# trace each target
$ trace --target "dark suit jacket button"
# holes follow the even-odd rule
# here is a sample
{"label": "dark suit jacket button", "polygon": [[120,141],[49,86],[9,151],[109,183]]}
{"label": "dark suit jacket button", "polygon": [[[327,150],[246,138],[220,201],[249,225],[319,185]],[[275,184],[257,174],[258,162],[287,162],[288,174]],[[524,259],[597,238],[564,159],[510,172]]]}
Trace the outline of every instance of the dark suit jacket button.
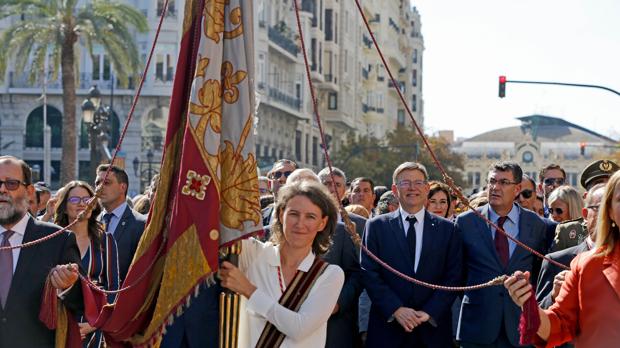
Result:
{"label": "dark suit jacket button", "polygon": [[7,322],[7,318],[6,317],[2,317],[4,318],[1,318],[1,321],[3,324]]}

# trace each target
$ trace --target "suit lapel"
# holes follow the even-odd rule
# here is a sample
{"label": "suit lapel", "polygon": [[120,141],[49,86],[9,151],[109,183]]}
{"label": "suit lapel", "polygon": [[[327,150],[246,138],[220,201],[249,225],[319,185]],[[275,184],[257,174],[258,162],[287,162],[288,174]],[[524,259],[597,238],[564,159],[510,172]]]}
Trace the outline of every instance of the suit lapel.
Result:
{"label": "suit lapel", "polygon": [[[16,291],[22,288],[23,281],[28,277],[30,266],[33,259],[37,258],[38,249],[41,244],[21,249],[20,252],[16,268],[12,279],[11,286],[7,299],[7,303],[11,303],[16,301],[11,301],[12,297],[16,296]],[[27,225],[22,243],[23,244],[27,243],[40,238],[41,237],[39,230],[32,219],[30,218]]]}
{"label": "suit lapel", "polygon": [[401,219],[400,210],[395,210],[397,211],[393,212],[389,220],[390,224],[390,230],[393,235],[393,239],[399,247],[401,254],[405,256],[407,265],[409,265],[411,270],[411,274],[415,273],[414,272],[414,264],[409,249],[409,245],[405,236],[404,227]]}
{"label": "suit lapel", "polygon": [[125,232],[129,218],[132,214],[129,206],[127,206],[116,227],[116,229],[114,232],[115,240],[120,241],[122,237]]}
{"label": "suit lapel", "polygon": [[[533,247],[533,243],[531,221],[525,217],[522,208],[519,215],[519,234],[517,237],[518,240],[528,246]],[[507,269],[510,269],[513,263],[518,261],[521,258],[530,252],[524,249],[524,248],[517,245],[512,255],[509,260]]]}
{"label": "suit lapel", "polygon": [[436,237],[437,220],[434,216],[425,210],[424,225],[422,236],[422,244],[421,253],[417,270],[417,274],[420,275],[427,269],[431,271],[432,267],[426,267],[428,263],[428,266],[432,261],[429,259],[432,255],[431,251],[435,249],[432,247],[436,240],[435,235]]}

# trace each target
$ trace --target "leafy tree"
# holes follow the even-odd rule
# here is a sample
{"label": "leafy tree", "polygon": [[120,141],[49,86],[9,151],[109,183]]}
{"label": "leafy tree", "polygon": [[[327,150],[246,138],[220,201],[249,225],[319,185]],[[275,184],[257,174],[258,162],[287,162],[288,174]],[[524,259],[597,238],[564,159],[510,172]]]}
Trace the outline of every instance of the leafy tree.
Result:
{"label": "leafy tree", "polygon": [[[443,181],[440,171],[432,160],[430,155],[424,146],[420,136],[414,130],[404,127],[400,127],[387,134],[384,140],[369,136],[360,136],[356,139],[353,135],[349,136],[347,141],[334,156],[334,164],[344,171],[350,179],[361,176],[371,177],[377,185],[391,186],[393,170],[404,161],[414,161],[424,164],[429,174],[429,179]],[[438,159],[457,185],[464,185],[463,177],[464,161],[462,156],[452,151],[447,143],[439,137],[428,137],[429,143]]]}
{"label": "leafy tree", "polygon": [[61,181],[62,185],[75,178],[77,154],[76,95],[76,78],[79,74],[79,42],[83,43],[92,58],[94,45],[101,45],[113,64],[117,76],[121,85],[127,85],[128,77],[135,74],[140,66],[139,54],[130,29],[134,28],[141,32],[147,32],[148,26],[145,16],[139,11],[128,5],[106,0],[94,0],[78,7],[78,0],[0,0],[0,20],[12,16],[19,19],[6,29],[0,38],[0,79],[4,78],[8,62],[14,61],[15,72],[19,75],[28,70],[31,83],[37,81],[43,73],[47,53],[50,57],[48,67],[53,79],[57,78],[60,71],[63,91],[63,124],[68,126],[63,127]]}

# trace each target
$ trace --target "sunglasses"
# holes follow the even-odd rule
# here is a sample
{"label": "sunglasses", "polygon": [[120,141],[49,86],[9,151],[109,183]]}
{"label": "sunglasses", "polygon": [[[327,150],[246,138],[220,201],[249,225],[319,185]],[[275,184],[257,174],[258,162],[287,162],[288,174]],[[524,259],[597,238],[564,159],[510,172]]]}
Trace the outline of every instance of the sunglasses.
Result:
{"label": "sunglasses", "polygon": [[562,208],[549,208],[549,210],[551,214],[562,215],[564,211],[563,210]]}
{"label": "sunglasses", "polygon": [[287,171],[283,172],[277,171],[279,172],[275,172],[271,174],[272,179],[277,179],[281,178],[284,174],[284,177],[288,178],[292,173],[294,171]]}
{"label": "sunglasses", "polygon": [[543,180],[544,184],[548,186],[555,185],[553,184],[560,186],[558,185],[562,185],[565,183],[565,179],[563,178],[548,178]]}
{"label": "sunglasses", "polygon": [[14,191],[18,189],[20,185],[28,186],[27,184],[19,180],[13,179],[8,179],[5,181],[0,180],[0,188],[1,188],[3,184],[4,184],[8,191]]}
{"label": "sunglasses", "polygon": [[533,190],[527,189],[520,191],[520,195],[524,198],[527,199],[531,198],[533,194]]}
{"label": "sunglasses", "polygon": [[93,197],[89,196],[82,197],[76,196],[72,196],[67,199],[67,201],[70,203],[74,204],[78,204],[81,202],[84,204],[88,204],[90,200]]}

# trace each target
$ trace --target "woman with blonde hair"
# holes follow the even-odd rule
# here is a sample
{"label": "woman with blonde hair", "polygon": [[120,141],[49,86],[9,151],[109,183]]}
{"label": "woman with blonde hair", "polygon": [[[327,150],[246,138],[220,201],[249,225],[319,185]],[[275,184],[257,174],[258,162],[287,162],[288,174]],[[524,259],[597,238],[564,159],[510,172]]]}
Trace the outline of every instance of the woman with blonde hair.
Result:
{"label": "woman with blonde hair", "polygon": [[[599,213],[596,229],[596,248],[580,254],[573,260],[554,304],[547,310],[537,309],[541,323],[534,339],[537,346],[553,347],[573,340],[575,347],[615,347],[620,341],[620,272],[620,180],[620,172],[616,172],[610,179],[606,186],[604,196],[599,207]],[[529,274],[518,271],[503,283],[515,303],[522,307],[533,294],[532,287],[529,282]]]}
{"label": "woman with blonde hair", "polygon": [[337,212],[336,203],[324,185],[311,181],[301,181],[283,186],[278,192],[273,221],[271,241],[264,243],[254,239],[243,240],[238,268],[227,262],[223,262],[219,273],[222,286],[241,294],[246,302],[246,310],[240,314],[239,347],[325,347],[327,332],[327,322],[336,305],[344,280],[344,272],[337,265],[329,265],[319,257],[329,249],[337,223]]}
{"label": "woman with blonde hair", "polygon": [[550,217],[555,221],[560,223],[561,222],[582,218],[582,210],[584,206],[583,199],[577,190],[570,186],[566,185],[557,188],[550,194],[547,200],[550,212]]}

